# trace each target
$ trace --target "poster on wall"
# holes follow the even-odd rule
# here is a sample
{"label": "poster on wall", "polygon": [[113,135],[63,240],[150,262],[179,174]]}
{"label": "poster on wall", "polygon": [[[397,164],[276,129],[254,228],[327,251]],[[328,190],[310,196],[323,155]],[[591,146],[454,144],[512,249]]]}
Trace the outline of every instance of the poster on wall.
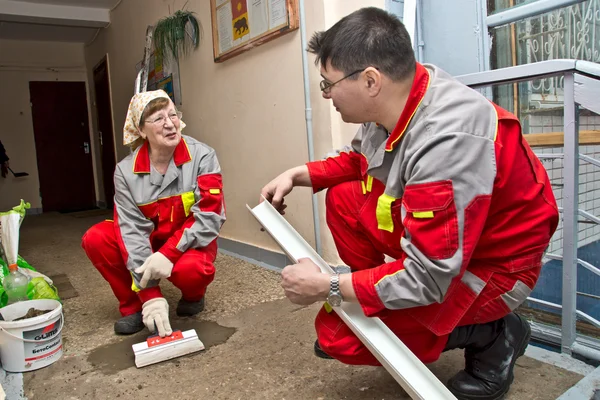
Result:
{"label": "poster on wall", "polygon": [[[148,75],[147,91],[162,89],[169,95],[174,104],[181,105],[181,91],[178,67],[177,63],[172,61],[165,62],[163,57],[162,57],[155,52],[152,52],[150,57]],[[140,71],[142,64],[142,60],[136,66],[136,72]]]}
{"label": "poster on wall", "polygon": [[221,62],[238,54],[242,53],[296,29],[299,27],[298,0],[211,0],[212,25],[214,61]]}

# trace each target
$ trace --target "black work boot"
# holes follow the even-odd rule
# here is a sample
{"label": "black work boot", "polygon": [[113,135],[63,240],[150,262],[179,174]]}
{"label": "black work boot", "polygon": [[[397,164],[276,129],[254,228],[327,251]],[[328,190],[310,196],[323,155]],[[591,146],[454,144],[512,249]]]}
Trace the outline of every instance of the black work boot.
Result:
{"label": "black work boot", "polygon": [[509,389],[514,379],[513,371],[516,360],[524,354],[530,338],[531,332],[528,322],[523,318],[514,313],[510,313],[502,319],[485,324],[464,326],[455,329],[450,336],[445,350],[457,348],[465,348],[465,369],[459,372],[449,380],[447,385],[450,391],[460,400],[497,400],[502,399]]}
{"label": "black work boot", "polygon": [[116,321],[114,325],[114,329],[115,333],[124,335],[128,335],[136,333],[144,329],[145,325],[144,325],[141,312],[137,312],[123,317]]}
{"label": "black work boot", "polygon": [[190,317],[195,315],[203,311],[205,307],[205,302],[204,297],[198,301],[187,301],[182,297],[179,301],[177,306],[176,311],[177,316],[184,317]]}
{"label": "black work boot", "polygon": [[333,359],[333,358],[322,350],[318,341],[317,339],[314,344],[314,352],[317,357],[325,359]]}

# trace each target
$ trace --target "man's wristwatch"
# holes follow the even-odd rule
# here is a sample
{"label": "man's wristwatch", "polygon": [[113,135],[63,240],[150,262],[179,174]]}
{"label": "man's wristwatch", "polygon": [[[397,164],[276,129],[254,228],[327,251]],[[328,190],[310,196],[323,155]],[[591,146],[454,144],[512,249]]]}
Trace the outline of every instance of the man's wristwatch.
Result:
{"label": "man's wristwatch", "polygon": [[351,273],[350,267],[344,266],[339,266],[337,267],[332,267],[335,273],[330,277],[330,289],[329,294],[327,298],[327,302],[333,307],[338,307],[342,304],[343,299],[340,288],[339,281],[339,275],[343,273]]}

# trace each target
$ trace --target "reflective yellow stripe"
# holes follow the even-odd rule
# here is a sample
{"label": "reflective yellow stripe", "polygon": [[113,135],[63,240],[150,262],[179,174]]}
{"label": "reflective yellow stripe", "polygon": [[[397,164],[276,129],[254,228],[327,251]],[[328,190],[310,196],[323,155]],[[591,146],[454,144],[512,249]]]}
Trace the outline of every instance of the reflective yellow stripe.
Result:
{"label": "reflective yellow stripe", "polygon": [[362,189],[362,193],[365,194],[367,193],[366,189],[366,185],[365,185],[364,181],[361,181]]}
{"label": "reflective yellow stripe", "polygon": [[130,272],[130,273],[132,277],[132,283],[131,287],[132,291],[136,293],[140,291],[141,289],[137,287],[135,283],[135,279],[133,275],[134,274]]}
{"label": "reflective yellow stripe", "polygon": [[392,219],[391,206],[392,202],[397,199],[384,193],[378,199],[376,211],[376,216],[378,223],[378,229],[387,231],[392,232],[394,231],[394,224]]}
{"label": "reflective yellow stripe", "polygon": [[186,192],[182,194],[181,195],[182,202],[184,206],[185,216],[189,216],[190,210],[194,203],[195,203],[195,198],[194,193],[195,192],[191,191],[190,192]]}
{"label": "reflective yellow stripe", "polygon": [[495,131],[494,138],[494,143],[497,139],[498,131],[499,119],[498,112],[495,107],[492,106],[494,110],[496,117]]}
{"label": "reflective yellow stripe", "polygon": [[433,218],[434,216],[434,212],[432,211],[424,211],[422,212],[413,212],[412,214],[414,218],[425,218],[423,219],[429,218]]}
{"label": "reflective yellow stripe", "polygon": [[330,307],[329,303],[325,302],[324,305],[324,307],[327,313],[331,313],[333,310],[331,306]]}
{"label": "reflective yellow stripe", "polygon": [[173,222],[174,206],[172,206],[171,216],[170,218],[170,222]]}
{"label": "reflective yellow stripe", "polygon": [[214,189],[210,189],[209,192],[211,194],[220,194],[220,189],[216,188]]}
{"label": "reflective yellow stripe", "polygon": [[379,285],[382,281],[388,278],[398,274],[407,271],[404,269],[402,269],[395,272],[396,273],[386,275],[380,279],[380,280],[375,283],[375,286]]}
{"label": "reflective yellow stripe", "polygon": [[366,189],[369,193],[370,192],[372,191],[373,177],[369,175],[367,179],[367,185]]}

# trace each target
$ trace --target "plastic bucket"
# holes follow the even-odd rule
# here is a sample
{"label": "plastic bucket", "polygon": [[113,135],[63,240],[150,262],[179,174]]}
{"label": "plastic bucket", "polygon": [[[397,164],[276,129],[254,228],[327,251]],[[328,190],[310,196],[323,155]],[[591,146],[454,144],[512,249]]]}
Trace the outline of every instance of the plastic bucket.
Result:
{"label": "plastic bucket", "polygon": [[[24,372],[39,369],[49,365],[58,360],[62,355],[62,340],[61,333],[64,323],[64,317],[62,313],[62,306],[60,301],[45,299],[18,302],[0,309],[4,321],[0,321],[0,357],[4,370],[11,372]],[[25,316],[30,308],[51,312],[36,317],[15,321],[13,320]]]}

